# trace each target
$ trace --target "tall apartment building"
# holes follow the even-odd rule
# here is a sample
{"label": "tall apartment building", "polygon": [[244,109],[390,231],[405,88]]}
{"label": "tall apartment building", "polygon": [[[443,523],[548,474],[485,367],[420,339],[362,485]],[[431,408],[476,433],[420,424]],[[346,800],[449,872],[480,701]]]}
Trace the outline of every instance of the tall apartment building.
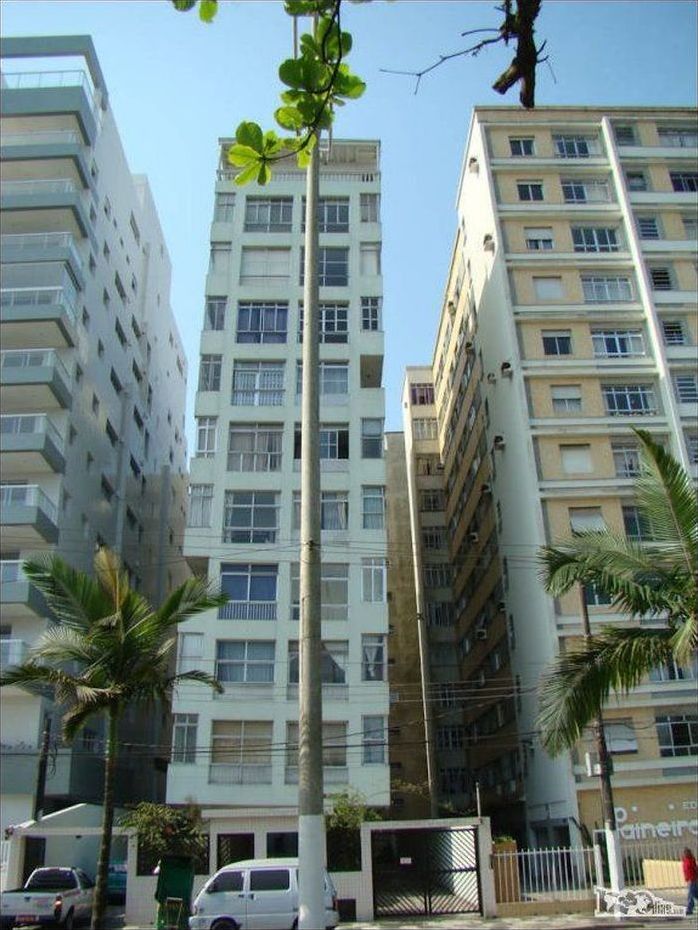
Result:
{"label": "tall apartment building", "polygon": [[[179,802],[192,798],[210,808],[249,808],[260,817],[297,804],[301,342],[305,172],[291,164],[278,167],[268,186],[236,188],[225,158],[230,139],[221,139],[196,406],[197,444],[193,461],[185,554],[193,570],[206,572],[231,598],[225,606],[188,622],[179,639],[179,667],[198,666],[214,673],[226,691],[212,701],[195,688],[181,688],[174,707],[173,757],[168,777],[168,801]],[[382,375],[380,178],[378,142],[338,140],[324,156],[320,182],[320,432],[322,538],[323,734],[325,792],[329,794],[351,785],[372,804],[388,804],[386,643],[387,621]],[[287,846],[268,847],[280,853],[294,849],[294,836]]]}
{"label": "tall apartment building", "polygon": [[[500,106],[474,110],[457,197],[458,227],[431,369],[439,451],[446,494],[445,517],[453,566],[454,621],[461,682],[503,685],[493,711],[469,695],[462,702],[472,777],[485,787],[483,814],[508,795],[513,811],[525,800],[525,818],[513,817],[521,839],[540,844],[578,839],[580,824],[590,829],[600,822],[598,779],[587,777],[584,754],[594,747],[585,741],[567,756],[550,760],[536,736],[536,688],[545,665],[581,636],[581,609],[577,592],[553,601],[542,589],[535,557],[540,546],[568,538],[573,531],[606,525],[641,542],[650,531],[640,518],[632,495],[639,457],[631,427],[640,426],[664,441],[686,468],[697,474],[698,432],[696,208],[698,139],[695,109],[543,107],[531,112]],[[696,830],[694,794],[698,748],[698,718],[695,711],[696,668],[662,667],[628,696],[610,702],[606,716],[619,821],[626,837],[687,837]],[[614,612],[600,591],[586,591],[593,627],[630,621]]]}
{"label": "tall apartment building", "polygon": [[[0,312],[2,415],[0,419],[1,514],[0,659],[3,668],[22,662],[30,645],[51,623],[44,602],[22,576],[21,563],[27,558],[54,551],[78,569],[91,570],[95,547],[106,544],[121,554],[132,583],[156,603],[189,573],[181,554],[185,518],[186,454],[184,431],[186,361],[169,303],[170,263],[147,179],[130,173],[111,110],[106,86],[91,39],[87,35],[2,39],[2,241]],[[39,744],[46,716],[52,717],[53,737],[44,811],[101,798],[102,770],[99,727],[91,722],[70,748],[60,744],[58,712],[51,703],[15,688],[2,689],[0,768],[2,780],[0,828],[31,818]],[[160,751],[162,720],[156,715],[131,715],[123,722],[122,739],[139,749],[123,748],[117,790],[120,800],[163,797],[167,753]]]}

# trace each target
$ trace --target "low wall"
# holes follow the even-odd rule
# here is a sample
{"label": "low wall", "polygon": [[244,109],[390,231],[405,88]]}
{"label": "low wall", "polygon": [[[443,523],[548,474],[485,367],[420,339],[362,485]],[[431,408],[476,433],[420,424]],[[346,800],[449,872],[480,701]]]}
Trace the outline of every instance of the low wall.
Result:
{"label": "low wall", "polygon": [[527,917],[570,914],[594,914],[595,908],[595,897],[590,897],[556,901],[533,901],[501,903],[497,904],[497,918],[518,917]]}

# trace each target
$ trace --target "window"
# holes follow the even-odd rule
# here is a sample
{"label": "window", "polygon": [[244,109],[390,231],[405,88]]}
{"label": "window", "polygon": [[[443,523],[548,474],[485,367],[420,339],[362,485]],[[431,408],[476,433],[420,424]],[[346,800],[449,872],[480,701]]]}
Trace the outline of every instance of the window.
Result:
{"label": "window", "polygon": [[465,731],[463,725],[447,725],[438,727],[436,733],[436,741],[437,749],[442,750],[452,750],[463,749],[465,746]]}
{"label": "window", "polygon": [[533,287],[536,300],[541,301],[552,301],[562,299],[564,295],[561,277],[555,276],[543,277],[533,276]]}
{"label": "window", "polygon": [[279,471],[281,467],[283,426],[275,424],[237,424],[231,423],[229,427],[229,435],[227,465],[228,471],[249,471],[256,472]]}
{"label": "window", "polygon": [[[319,302],[319,339],[320,343],[330,344],[347,343],[348,339],[348,315],[349,307],[347,303],[327,302]],[[303,342],[304,313],[302,302],[299,306],[299,318],[298,341]]]}
{"label": "window", "polygon": [[116,394],[120,395],[123,389],[123,386],[118,376],[113,368],[112,368],[110,372],[110,382]]}
{"label": "window", "polygon": [[279,283],[288,282],[290,274],[290,249],[286,248],[251,247],[243,247],[241,252],[240,283],[252,283],[265,279],[272,279]]}
{"label": "window", "polygon": [[224,501],[223,534],[223,542],[232,543],[275,543],[277,538],[279,507],[278,501],[279,497],[278,492],[266,491],[226,491]]}
{"label": "window", "polygon": [[584,598],[587,605],[595,607],[600,606],[609,606],[612,602],[612,598],[593,583],[583,585]]}
{"label": "window", "polygon": [[655,290],[672,290],[674,286],[672,272],[669,267],[656,267],[648,269],[652,287]]}
{"label": "window", "polygon": [[410,386],[410,397],[412,405],[434,405],[434,390],[433,385],[426,383],[415,383]]}
{"label": "window", "polygon": [[114,489],[110,481],[105,477],[107,476],[102,475],[101,480],[101,490],[102,494],[106,501],[111,502],[113,498],[114,494]]}
{"label": "window", "polygon": [[330,531],[346,531],[348,528],[348,513],[349,503],[347,491],[323,491],[321,494],[321,528]]}
{"label": "window", "polygon": [[380,321],[381,297],[361,297],[362,326],[362,330],[367,331],[380,331]]}
{"label": "window", "polygon": [[361,560],[362,572],[362,600],[365,602],[384,602],[386,599],[386,582],[387,564],[385,559],[379,558],[364,558]]}
{"label": "window", "polygon": [[544,199],[543,194],[543,185],[542,181],[518,181],[517,186],[518,196],[520,201],[541,201]]}
{"label": "window", "polygon": [[416,418],[412,421],[413,433],[413,438],[420,440],[434,439],[437,438],[437,422],[436,418],[431,417],[427,418]]}
{"label": "window", "polygon": [[685,235],[687,239],[694,240],[698,238],[698,218],[694,216],[683,216],[683,222]]}
{"label": "window", "polygon": [[639,330],[592,330],[592,341],[595,358],[637,357],[645,355],[645,347],[643,333]]}
{"label": "window", "polygon": [[[321,617],[323,621],[346,621],[348,617],[348,588],[349,568],[346,563],[322,563],[321,570]],[[291,567],[291,620],[299,620],[300,615],[300,567],[298,563],[293,563]]]}
{"label": "window", "polygon": [[189,490],[188,527],[209,527],[211,524],[211,511],[213,496],[213,485],[195,484],[191,484]]}
{"label": "window", "polygon": [[[322,722],[322,761],[323,767],[334,768],[345,768],[347,763],[347,722]],[[297,722],[288,722],[286,740],[287,749],[286,756],[286,768],[296,769],[298,763],[299,727]]]}
{"label": "window", "polygon": [[587,444],[571,444],[560,446],[560,452],[562,468],[563,472],[568,475],[577,474],[586,474],[592,472],[591,446]]}
{"label": "window", "polygon": [[360,218],[362,223],[375,223],[379,222],[379,195],[376,193],[360,193]]}
{"label": "window", "polygon": [[105,431],[107,435],[112,446],[115,447],[118,441],[118,434],[109,420],[107,418],[105,425]]}
{"label": "window", "polygon": [[383,420],[378,418],[362,418],[361,423],[361,450],[362,458],[375,459],[383,458]]}
{"label": "window", "polygon": [[614,125],[613,128],[615,140],[619,146],[631,146],[635,144],[636,139],[634,126],[630,125]]}
{"label": "window", "polygon": [[669,127],[667,128],[658,128],[658,134],[660,145],[670,147],[693,148],[698,147],[698,131],[693,127],[679,127],[673,128]]}
{"label": "window", "polygon": [[598,138],[594,137],[570,135],[553,135],[553,144],[556,157],[565,158],[587,158],[591,156],[599,154]]}
{"label": "window", "polygon": [[[337,397],[346,398],[349,392],[348,377],[348,363],[342,362],[320,362],[319,369],[319,387],[320,395],[335,398],[327,402],[337,403]],[[296,393],[299,397],[302,392],[302,363],[297,361],[296,372]]]}
{"label": "window", "polygon": [[428,628],[445,628],[454,626],[455,622],[455,613],[454,606],[451,602],[426,600],[425,604],[426,612],[426,620]]}
{"label": "window", "polygon": [[380,243],[360,243],[360,274],[366,276],[377,276],[381,274],[381,266]]}
{"label": "window", "polygon": [[210,331],[223,331],[225,324],[225,320],[227,297],[209,297],[206,302],[204,328]]}
{"label": "window", "polygon": [[229,602],[219,609],[220,619],[263,620],[275,620],[278,566],[274,564],[250,564],[222,563],[221,568],[221,591],[229,597]]}
{"label": "window", "polygon": [[526,248],[533,251],[550,250],[554,249],[554,245],[553,232],[551,227],[524,227],[524,235]]}
{"label": "window", "polygon": [[533,137],[509,137],[510,152],[512,156],[517,157],[533,156],[535,153]]}
{"label": "window", "polygon": [[552,406],[554,413],[558,414],[575,413],[580,413],[582,409],[581,385],[552,385],[551,390]]}
{"label": "window", "polygon": [[676,396],[680,403],[698,403],[698,377],[694,374],[678,374],[674,376],[674,384]]}
{"label": "window", "polygon": [[292,197],[284,198],[247,197],[245,209],[244,232],[290,232],[292,227],[292,215],[293,201]]}
{"label": "window", "polygon": [[177,667],[177,672],[180,673],[196,670],[201,668],[202,663],[204,636],[202,633],[182,633],[180,632],[178,636]]}
{"label": "window", "polygon": [[[320,460],[347,460],[349,456],[349,431],[347,426],[333,426],[325,425],[320,428]],[[301,434],[300,425],[297,425],[294,434],[294,459],[301,459]]]}
{"label": "window", "polygon": [[231,254],[232,246],[232,242],[212,242],[210,249],[210,258],[209,273],[219,274],[225,272],[227,269]]}
{"label": "window", "polygon": [[687,432],[684,434],[688,453],[689,462],[694,465],[698,464],[698,433],[691,433]]}
{"label": "window", "polygon": [[173,719],[172,755],[171,759],[172,763],[191,764],[196,762],[196,750],[198,719],[198,714],[186,714],[174,713]]}
{"label": "window", "polygon": [[657,667],[650,672],[649,677],[650,681],[657,682],[672,681],[695,680],[698,670],[695,660],[691,665],[678,665],[673,659],[671,662]]}
{"label": "window", "polygon": [[543,350],[546,355],[570,355],[572,351],[571,344],[571,332],[568,330],[553,331],[547,330],[542,330],[542,336]]}
{"label": "window", "polygon": [[650,541],[653,537],[652,529],[647,519],[636,506],[630,505],[626,505],[622,507],[624,527],[626,535],[631,541],[638,542]]}
{"label": "window", "polygon": [[215,198],[214,213],[214,222],[225,222],[229,223],[233,221],[234,210],[235,194],[231,193],[218,193]]}
{"label": "window", "polygon": [[637,447],[633,442],[625,440],[614,441],[611,445],[615,469],[615,473],[617,477],[628,478],[634,478],[638,476],[640,472],[640,459]]}
{"label": "window", "polygon": [[625,178],[627,187],[630,192],[642,192],[648,190],[648,181],[645,172],[640,170],[625,171]]}
{"label": "window", "polygon": [[[348,286],[348,272],[349,252],[348,248],[326,247],[320,247],[318,254],[318,282],[320,286]],[[304,284],[304,247],[301,248],[300,284]]]}
{"label": "window", "polygon": [[217,427],[217,417],[197,417],[197,436],[196,457],[211,457],[216,453]]}
{"label": "window", "polygon": [[216,643],[216,654],[215,677],[222,684],[270,684],[274,682],[274,669],[275,643],[271,641],[244,641],[220,640]]}
{"label": "window", "polygon": [[115,323],[114,329],[120,344],[124,348],[127,346],[128,342],[126,335],[118,319],[114,321]]}
{"label": "window", "polygon": [[284,362],[275,362],[235,361],[232,382],[231,404],[235,405],[258,406],[278,406],[283,403],[284,389]]}
{"label": "window", "polygon": [[385,638],[383,635],[365,634],[362,637],[362,681],[381,681],[385,680]]}
{"label": "window", "polygon": [[[347,685],[348,646],[348,642],[344,641],[328,642],[323,641],[321,645],[321,678],[322,684],[335,685]],[[288,684],[299,684],[299,645],[297,641],[290,641],[288,645]]]}
{"label": "window", "polygon": [[287,335],[288,302],[281,302],[239,302],[238,307],[238,314],[236,339],[237,343],[272,344],[286,343]]}
{"label": "window", "polygon": [[385,719],[381,716],[370,715],[362,717],[362,764],[384,764],[386,744],[385,733]]}
{"label": "window", "polygon": [[[271,783],[272,740],[273,726],[272,721],[213,720],[211,726],[211,761],[209,781],[213,783],[238,784]],[[279,872],[286,877],[286,884],[280,887],[288,887],[288,869],[257,873],[252,871],[250,876],[251,882],[254,875],[272,876]],[[265,886],[258,881],[255,885],[256,889]]]}
{"label": "window", "polygon": [[443,491],[436,489],[428,489],[420,492],[419,508],[421,512],[440,512],[445,510],[445,499]]}
{"label": "window", "polygon": [[646,215],[637,217],[637,225],[640,238],[646,240],[657,240],[661,238],[658,217]]}
{"label": "window", "polygon": [[385,505],[385,488],[382,486],[362,486],[362,517],[364,529],[384,529]]}
{"label": "window", "polygon": [[[317,210],[318,216],[318,232],[325,233],[349,232],[349,199],[340,197],[319,197]],[[303,202],[303,208],[302,229],[305,230],[306,212],[305,196]]]}
{"label": "window", "polygon": [[641,384],[637,385],[624,385],[602,385],[602,392],[606,407],[606,413],[611,416],[653,414],[657,412],[656,401],[652,385]]}
{"label": "window", "polygon": [[630,753],[636,753],[638,750],[638,742],[633,723],[630,721],[614,721],[604,723],[604,731],[608,750],[611,754]]}
{"label": "window", "polygon": [[606,525],[602,515],[601,509],[597,507],[585,507],[583,508],[569,508],[569,512],[570,526],[573,533],[580,533],[593,531],[598,532],[605,529]]}
{"label": "window", "polygon": [[633,294],[630,279],[624,276],[589,275],[581,277],[584,299],[585,303],[612,303],[633,301]]}
{"label": "window", "polygon": [[423,548],[430,550],[442,549],[446,548],[446,535],[444,527],[426,527],[422,529],[421,538]]}
{"label": "window", "polygon": [[198,391],[220,391],[222,355],[202,355],[200,365]]}
{"label": "window", "polygon": [[604,179],[561,179],[561,185],[564,203],[605,203],[611,200],[609,183]]}
{"label": "window", "polygon": [[575,252],[595,252],[604,253],[617,252],[619,247],[616,229],[601,227],[572,227],[573,246]]}
{"label": "window", "polygon": [[661,757],[677,756],[698,755],[698,715],[692,714],[674,714],[655,717],[657,736],[660,748]]}
{"label": "window", "polygon": [[679,172],[670,172],[670,178],[674,192],[694,192],[698,191],[698,172],[692,171],[683,171]]}
{"label": "window", "polygon": [[424,583],[426,588],[443,587],[448,587],[451,583],[452,577],[450,565],[447,563],[426,563],[424,566]]}

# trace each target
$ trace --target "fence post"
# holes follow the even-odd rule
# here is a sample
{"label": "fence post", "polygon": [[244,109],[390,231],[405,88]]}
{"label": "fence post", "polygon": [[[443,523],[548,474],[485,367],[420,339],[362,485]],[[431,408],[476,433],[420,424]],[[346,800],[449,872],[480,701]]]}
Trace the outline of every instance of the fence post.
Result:
{"label": "fence post", "polygon": [[617,830],[606,828],[605,831],[611,890],[616,892],[622,890],[624,886],[623,864],[619,839]]}
{"label": "fence post", "polygon": [[598,887],[603,887],[604,883],[603,858],[602,849],[597,840],[596,831],[595,832],[593,850],[595,873],[595,885]]}

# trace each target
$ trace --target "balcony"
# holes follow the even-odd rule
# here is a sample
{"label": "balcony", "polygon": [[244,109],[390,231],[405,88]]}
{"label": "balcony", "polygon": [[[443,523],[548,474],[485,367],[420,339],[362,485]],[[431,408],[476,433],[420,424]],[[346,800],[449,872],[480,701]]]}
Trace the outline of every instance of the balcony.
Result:
{"label": "balcony", "polygon": [[277,619],[277,605],[276,601],[231,601],[218,608],[218,618],[226,620],[251,620],[272,621]]}
{"label": "balcony", "polygon": [[209,767],[209,784],[218,784],[229,785],[233,784],[242,785],[271,784],[272,780],[272,764],[241,764],[211,763]]}
{"label": "balcony", "polygon": [[68,231],[4,234],[0,236],[0,244],[4,263],[44,262],[59,262],[68,264],[73,277],[77,281],[80,288],[84,287],[83,261],[75,237]]}
{"label": "balcony", "polygon": [[91,232],[85,196],[74,180],[68,178],[27,180],[3,180],[0,190],[0,206],[5,214],[3,220],[5,229],[9,232],[30,232],[37,227],[45,231],[63,231],[68,230],[82,237],[88,237]]}
{"label": "balcony", "polygon": [[3,289],[0,293],[0,320],[3,346],[9,349],[23,349],[48,347],[58,349],[72,347],[77,344],[76,323],[76,311],[70,294],[62,287],[45,287],[47,288]]}
{"label": "balcony", "polygon": [[25,660],[29,651],[29,644],[22,640],[18,639],[6,639],[4,638],[0,640],[0,671],[5,672],[8,668],[22,664]]}
{"label": "balcony", "polygon": [[4,117],[56,114],[74,114],[79,126],[83,142],[92,145],[96,138],[100,121],[99,101],[86,72],[82,70],[27,72],[3,74],[1,104]]}
{"label": "balcony", "polygon": [[14,170],[26,170],[26,162],[30,163],[29,170],[34,174],[50,176],[66,169],[77,179],[84,188],[90,188],[91,179],[87,156],[88,150],[84,145],[79,131],[70,129],[57,129],[53,130],[28,132],[4,132],[0,141],[0,154],[5,167],[8,172],[6,176],[9,180]]}
{"label": "balcony", "polygon": [[36,616],[45,617],[47,613],[47,607],[42,595],[28,580],[22,572],[22,560],[0,560],[0,600],[3,615],[8,617],[13,616],[23,619],[31,618]]}
{"label": "balcony", "polygon": [[5,409],[17,412],[32,412],[38,410],[54,410],[70,408],[72,401],[71,379],[62,361],[53,349],[37,349],[30,350],[9,350],[0,352],[0,384],[3,394],[3,404]]}
{"label": "balcony", "polygon": [[19,550],[27,548],[43,547],[45,543],[55,544],[58,540],[57,513],[56,505],[51,501],[38,485],[0,485],[0,525],[2,529],[3,543],[9,549]]}
{"label": "balcony", "polygon": [[0,472],[5,477],[21,477],[30,474],[46,474],[63,473],[65,466],[64,447],[62,438],[49,418],[44,414],[0,415]]}

